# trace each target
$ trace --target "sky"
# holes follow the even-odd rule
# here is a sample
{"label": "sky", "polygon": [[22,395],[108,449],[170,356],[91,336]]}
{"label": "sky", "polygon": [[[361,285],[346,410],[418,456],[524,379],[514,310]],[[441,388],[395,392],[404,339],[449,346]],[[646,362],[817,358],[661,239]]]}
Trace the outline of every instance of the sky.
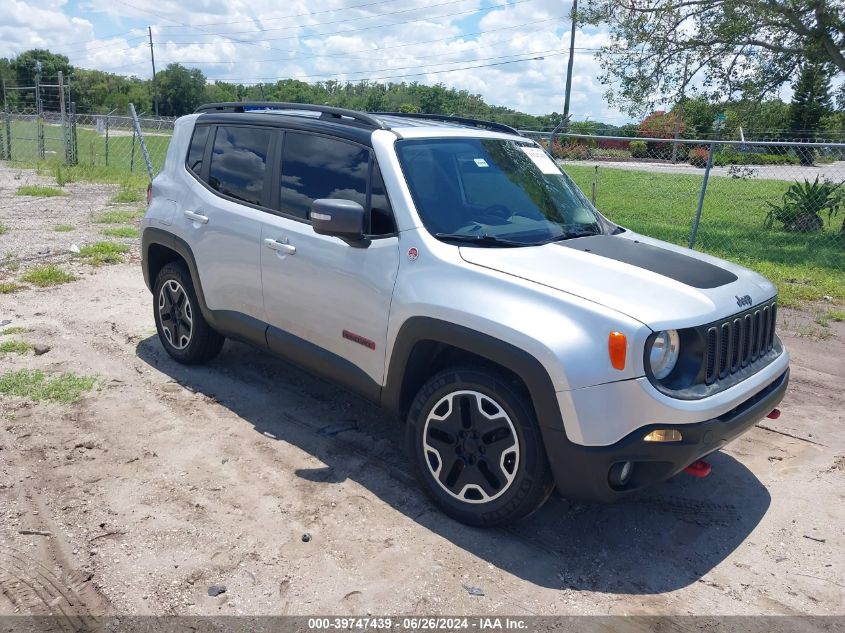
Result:
{"label": "sky", "polygon": [[[73,65],[147,78],[152,75],[147,27],[151,25],[157,71],[174,62],[201,69],[208,78],[244,83],[291,78],[312,82],[331,79],[439,83],[481,95],[488,104],[504,106],[532,114],[562,113],[570,26],[569,0],[248,0],[5,0],[6,9],[0,13],[0,57],[10,57],[32,48],[44,48],[67,55]],[[574,120],[598,120],[620,124],[630,119],[604,103],[598,63],[590,51],[608,42],[608,34],[598,29],[577,30],[571,108]]]}

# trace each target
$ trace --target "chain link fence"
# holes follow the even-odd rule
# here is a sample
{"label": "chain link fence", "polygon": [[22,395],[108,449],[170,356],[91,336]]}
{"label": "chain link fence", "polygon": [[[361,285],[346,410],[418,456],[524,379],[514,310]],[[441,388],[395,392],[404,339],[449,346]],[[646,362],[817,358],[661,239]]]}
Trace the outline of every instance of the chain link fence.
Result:
{"label": "chain link fence", "polygon": [[[570,134],[555,134],[550,150],[567,172],[608,218],[637,232],[696,249],[754,268],[770,277],[797,299],[845,299],[845,143],[806,143],[775,141],[682,140]],[[525,131],[548,148],[550,133]]]}
{"label": "chain link fence", "polygon": [[[74,104],[70,104],[69,112],[37,112],[7,108],[3,113],[0,123],[0,159],[24,166],[61,171],[61,167],[74,167],[80,176],[91,175],[103,181],[111,177],[117,182],[136,180],[135,176],[147,177],[140,140],[130,114],[76,114]],[[155,173],[162,168],[175,119],[152,118],[141,115],[138,119],[139,128],[147,147]]]}
{"label": "chain link fence", "polygon": [[[526,131],[522,133],[545,144],[579,186],[610,219],[632,230],[677,244],[692,247],[757,270],[777,283],[785,304],[827,300],[845,305],[845,143],[812,143],[639,138],[555,133],[552,143],[548,132]],[[175,121],[139,115],[135,126],[129,113],[77,114],[71,102],[64,112],[5,108],[0,125],[0,223],[7,231],[0,230],[0,258],[17,260],[103,237],[128,237],[143,211],[144,193],[149,177],[141,141],[145,144],[153,174],[162,168]],[[31,225],[41,227],[40,240],[23,245],[8,236],[22,235],[18,228]],[[84,235],[50,233],[61,225],[86,227]]]}

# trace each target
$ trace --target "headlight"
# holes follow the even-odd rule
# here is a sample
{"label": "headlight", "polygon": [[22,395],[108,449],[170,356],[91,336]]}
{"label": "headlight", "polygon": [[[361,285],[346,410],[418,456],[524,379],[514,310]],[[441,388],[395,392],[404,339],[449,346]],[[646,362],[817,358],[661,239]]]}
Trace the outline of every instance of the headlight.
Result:
{"label": "headlight", "polygon": [[675,330],[664,331],[658,332],[652,343],[649,355],[650,368],[653,374],[656,379],[662,379],[669,375],[676,365],[679,356],[680,344],[679,333]]}

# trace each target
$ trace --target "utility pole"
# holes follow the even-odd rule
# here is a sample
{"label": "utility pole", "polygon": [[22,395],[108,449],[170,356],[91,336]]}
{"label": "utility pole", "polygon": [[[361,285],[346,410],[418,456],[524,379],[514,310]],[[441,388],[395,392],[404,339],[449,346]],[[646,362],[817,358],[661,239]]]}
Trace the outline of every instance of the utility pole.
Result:
{"label": "utility pole", "polygon": [[152,73],[152,86],[154,109],[156,117],[159,117],[159,108],[157,95],[155,62],[154,57],[154,48],[151,30],[151,26],[148,26],[149,42],[151,55]]}
{"label": "utility pole", "polygon": [[569,118],[570,100],[572,77],[573,70],[576,27],[577,22],[576,17],[578,0],[573,0],[571,12],[571,27],[570,46],[566,84],[565,91],[565,97],[563,117],[564,130],[567,130],[569,126]]}

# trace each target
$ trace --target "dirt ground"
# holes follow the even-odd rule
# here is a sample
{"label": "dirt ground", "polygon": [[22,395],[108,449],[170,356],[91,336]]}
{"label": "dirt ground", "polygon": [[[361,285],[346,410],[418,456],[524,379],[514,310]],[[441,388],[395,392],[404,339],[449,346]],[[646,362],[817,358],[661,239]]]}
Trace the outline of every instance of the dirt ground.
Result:
{"label": "dirt ground", "polygon": [[[16,280],[46,243],[53,259],[81,276],[74,282],[46,290],[30,287],[0,297],[0,328],[20,326],[32,331],[7,337],[50,346],[47,354],[0,355],[0,373],[23,368],[98,376],[98,386],[75,404],[38,403],[0,394],[0,614],[32,613],[212,615],[259,614],[842,614],[845,601],[845,433],[845,326],[834,322],[827,341],[790,334],[808,315],[783,310],[781,334],[792,355],[792,382],[779,420],[766,420],[712,459],[713,473],[703,480],[683,475],[616,505],[576,505],[554,496],[538,514],[510,529],[479,530],[453,522],[431,506],[408,476],[397,422],[357,397],[243,345],[227,342],[220,357],[205,367],[185,368],[168,359],[155,335],[151,297],[142,281],[136,246],[123,264],[93,268],[61,255],[63,237],[43,237],[69,199],[43,200],[43,219],[23,218],[6,194],[0,200],[0,221],[10,227],[0,246],[16,252],[17,270],[0,269],[0,282]],[[104,205],[113,187],[88,192],[76,243],[100,238],[85,218]],[[210,585],[226,585],[225,593],[209,597]]]}

